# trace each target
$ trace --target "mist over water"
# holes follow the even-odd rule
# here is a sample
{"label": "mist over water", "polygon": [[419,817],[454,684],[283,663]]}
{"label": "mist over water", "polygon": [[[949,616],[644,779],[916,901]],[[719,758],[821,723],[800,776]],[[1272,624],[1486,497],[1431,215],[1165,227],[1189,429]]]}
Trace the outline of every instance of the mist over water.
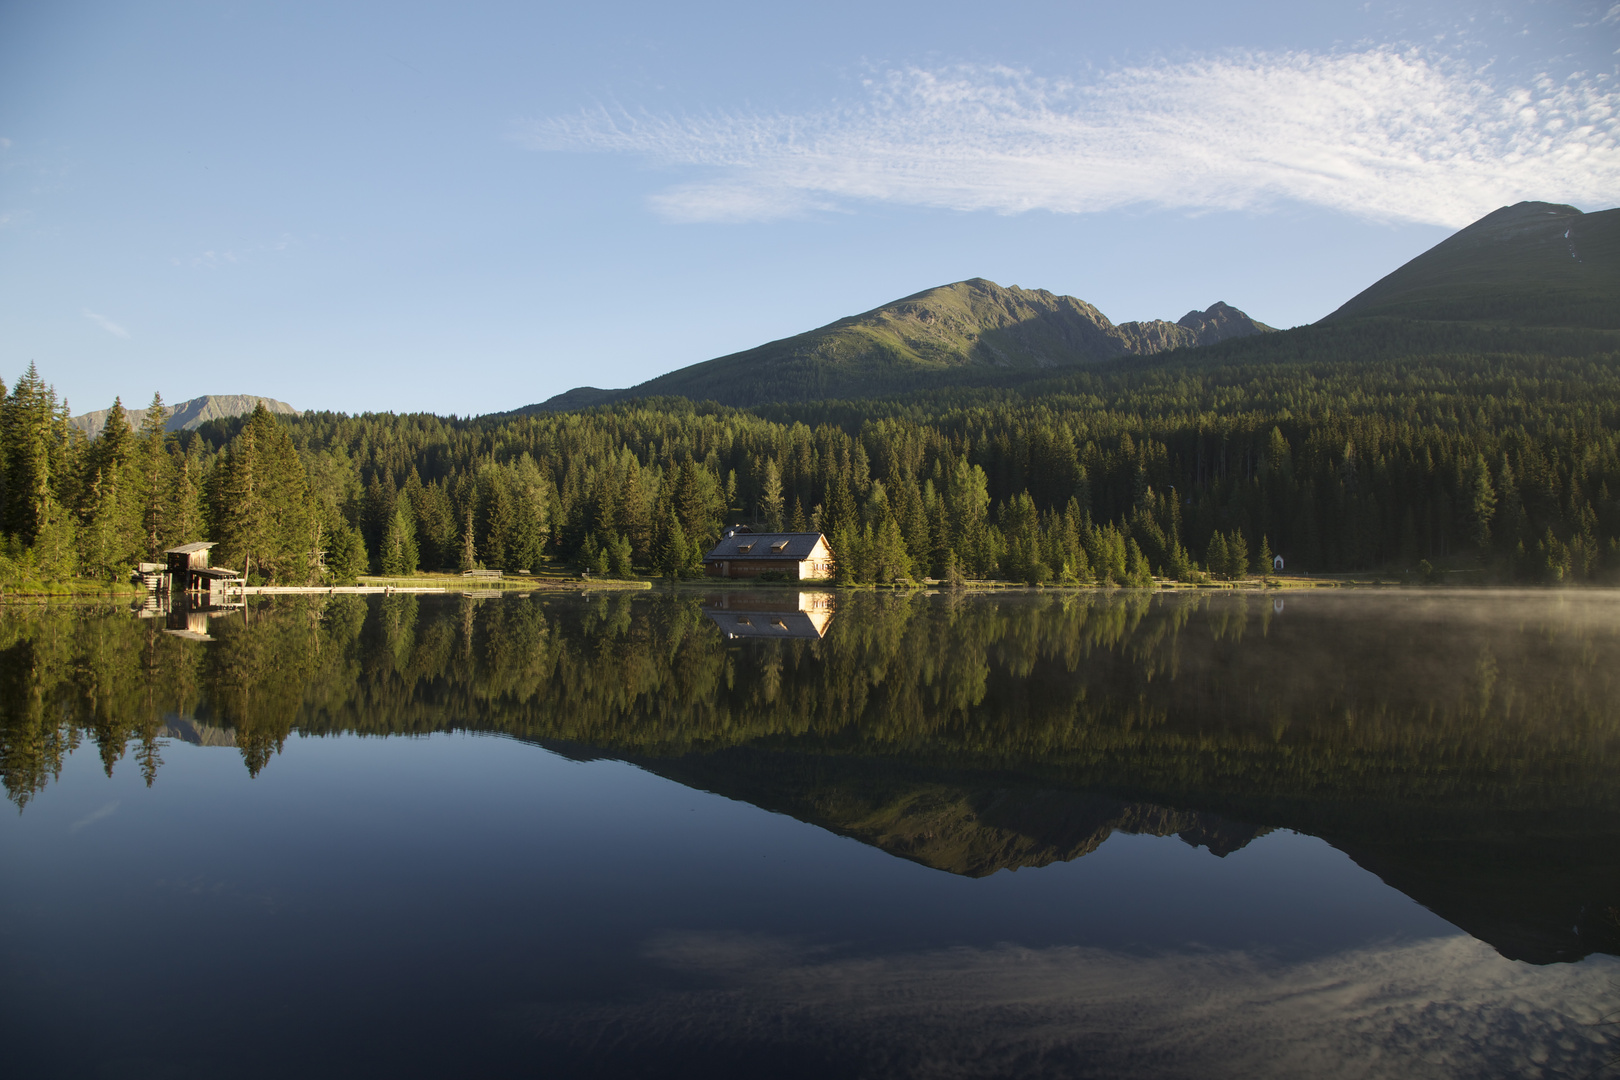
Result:
{"label": "mist over water", "polygon": [[[679,592],[575,596],[282,598],[204,617],[183,636],[122,608],[0,607],[0,778],[16,811],[0,828],[4,1038],[27,1075],[489,1074],[628,1075],[1584,1076],[1620,1052],[1606,1017],[1620,1002],[1620,596],[1605,592],[1323,591],[1291,594]],[[153,1025],[127,1001],[183,1002],[184,1023]]]}

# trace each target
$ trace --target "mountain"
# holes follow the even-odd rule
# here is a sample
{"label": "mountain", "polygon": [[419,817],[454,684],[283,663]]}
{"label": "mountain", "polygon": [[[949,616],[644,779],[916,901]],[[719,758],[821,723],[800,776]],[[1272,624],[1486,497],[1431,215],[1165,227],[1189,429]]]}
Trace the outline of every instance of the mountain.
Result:
{"label": "mountain", "polygon": [[1222,858],[1272,830],[1219,816],[997,776],[942,776],[896,763],[843,755],[832,759],[741,748],[674,759],[632,759],[641,767],[694,788],[712,791],[802,820],[908,860],[955,875],[980,878],[997,872],[1070,861],[1093,853],[1114,833],[1177,837]]}
{"label": "mountain", "polygon": [[738,406],[910,395],[955,386],[1038,387],[1085,364],[1184,349],[1168,362],[1193,365],[1508,351],[1562,355],[1610,350],[1620,323],[1620,208],[1587,213],[1563,204],[1524,202],[1498,209],[1373,284],[1316,324],[1278,333],[1223,302],[1175,321],[1112,323],[1093,306],[1075,298],[975,279],[931,289],[808,332],[674,371],[624,391],[582,386],[516,413],[574,410],[628,398],[681,397]]}
{"label": "mountain", "polygon": [[1160,320],[1114,324],[1090,303],[1042,290],[1024,290],[977,278],[930,289],[799,335],[680,369],[626,390],[574,389],[524,411],[563,411],[622,398],[676,396],[740,405],[785,400],[860,395],[910,388],[961,373],[1051,369],[1216,342],[1272,330],[1223,302],[1171,322]]}
{"label": "mountain", "polygon": [[[1321,838],[1388,884],[1511,959],[1538,964],[1573,962],[1591,953],[1620,950],[1620,923],[1609,917],[1620,878],[1614,815],[1585,806],[1559,808],[1536,800],[1484,810],[1455,786],[1412,783],[1395,791],[1252,793],[1217,792],[1172,768],[1160,769],[1129,755],[1135,771],[1113,761],[1085,779],[1049,767],[969,759],[951,762],[877,756],[800,744],[798,749],[747,746],[667,758],[608,753],[679,783],[781,813],[933,869],[973,878],[1087,857],[1114,833],[1172,837],[1223,858],[1278,827]],[[539,741],[551,750],[582,760],[597,756],[582,746]],[[1148,780],[1116,786],[1131,771]]]}
{"label": "mountain", "polygon": [[1400,267],[1347,302],[1323,321],[1332,321],[1371,316],[1387,316],[1426,321],[1467,321],[1521,326],[1620,329],[1620,208],[1587,214],[1569,205],[1523,202],[1496,210]]}
{"label": "mountain", "polygon": [[[205,395],[168,408],[168,418],[164,426],[167,431],[194,430],[209,421],[250,414],[259,402],[263,402],[270,412],[288,415],[298,415],[301,411],[284,402],[252,395]],[[111,409],[103,409],[71,418],[70,422],[93,440],[99,434]],[[133,427],[139,427],[147,413],[147,409],[127,409],[128,422]]]}

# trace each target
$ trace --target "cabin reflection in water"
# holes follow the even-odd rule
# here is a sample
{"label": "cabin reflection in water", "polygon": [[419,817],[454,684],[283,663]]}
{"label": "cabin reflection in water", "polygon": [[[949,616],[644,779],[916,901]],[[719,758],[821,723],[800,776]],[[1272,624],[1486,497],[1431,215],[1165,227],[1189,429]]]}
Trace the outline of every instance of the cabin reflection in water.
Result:
{"label": "cabin reflection in water", "polygon": [[220,604],[195,604],[172,606],[163,598],[153,596],[137,612],[138,617],[163,620],[164,633],[187,640],[205,642],[215,640],[209,632],[209,624],[211,619],[244,610],[244,603]]}
{"label": "cabin reflection in water", "polygon": [[729,638],[745,637],[819,640],[824,636],[833,614],[834,596],[829,592],[748,592],[710,595],[704,599],[705,612]]}

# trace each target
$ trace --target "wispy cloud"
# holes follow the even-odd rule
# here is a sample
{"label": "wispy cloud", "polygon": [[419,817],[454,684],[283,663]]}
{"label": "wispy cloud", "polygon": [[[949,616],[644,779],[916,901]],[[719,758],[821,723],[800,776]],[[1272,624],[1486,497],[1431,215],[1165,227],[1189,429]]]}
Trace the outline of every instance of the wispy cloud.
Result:
{"label": "wispy cloud", "polygon": [[72,824],[69,831],[75,833],[88,826],[113,814],[118,808],[120,803],[117,799],[107,803]]}
{"label": "wispy cloud", "polygon": [[132,336],[126,328],[102,315],[85,308],[82,315],[112,335],[121,339],[128,339]]}
{"label": "wispy cloud", "polygon": [[191,257],[188,264],[194,267],[202,267],[215,269],[234,264],[239,260],[234,250],[217,251],[213,250],[207,250]]}
{"label": "wispy cloud", "polygon": [[533,149],[630,153],[660,165],[702,168],[710,175],[654,195],[653,206],[672,220],[690,221],[762,220],[866,202],[1010,213],[1038,209],[1075,214],[1138,205],[1200,210],[1258,209],[1293,200],[1377,219],[1461,225],[1502,204],[1528,198],[1594,203],[1620,201],[1620,93],[1609,81],[1579,77],[1505,88],[1422,52],[1381,48],[1346,54],[1246,54],[1112,70],[1083,81],[1043,78],[1023,70],[969,66],[894,71],[867,81],[859,104],[820,113],[663,116],[606,107],[523,124],[514,136]]}
{"label": "wispy cloud", "polygon": [[236,248],[209,249],[184,256],[175,256],[170,259],[172,265],[208,269],[222,269],[251,261],[256,254],[271,252],[285,252],[295,244],[292,234],[282,233],[275,240]]}

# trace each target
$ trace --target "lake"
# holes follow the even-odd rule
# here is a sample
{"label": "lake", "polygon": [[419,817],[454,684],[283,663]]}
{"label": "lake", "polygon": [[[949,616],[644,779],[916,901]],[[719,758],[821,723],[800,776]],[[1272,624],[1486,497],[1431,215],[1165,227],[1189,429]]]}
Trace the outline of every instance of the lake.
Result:
{"label": "lake", "polygon": [[126,607],[0,606],[0,773],[14,812],[0,816],[0,1004],[9,1077],[547,1076],[1584,1077],[1620,1073],[1620,596],[1610,592],[1312,591],[1282,595],[1032,591],[917,594],[683,590],[646,593],[279,598],[217,613],[138,613]]}

